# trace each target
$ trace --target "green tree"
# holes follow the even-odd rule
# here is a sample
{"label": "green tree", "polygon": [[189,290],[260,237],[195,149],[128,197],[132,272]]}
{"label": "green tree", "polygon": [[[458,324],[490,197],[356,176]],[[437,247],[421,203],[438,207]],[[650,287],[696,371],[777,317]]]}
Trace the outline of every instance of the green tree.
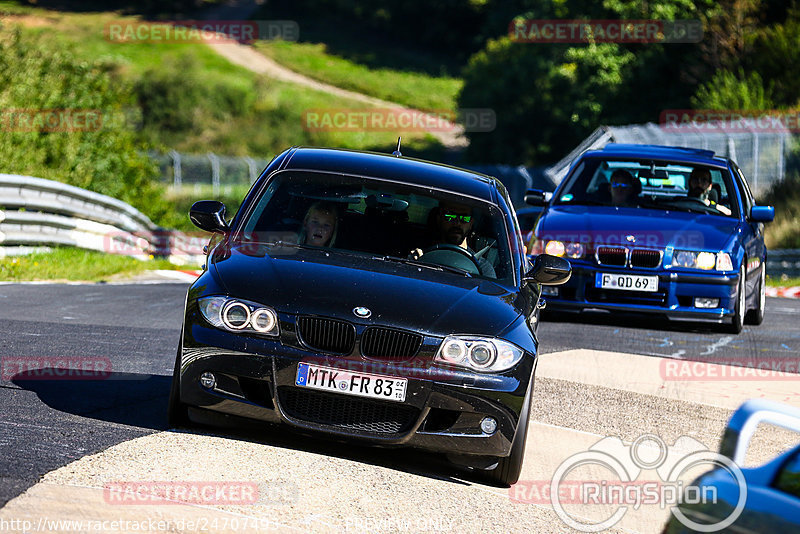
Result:
{"label": "green tree", "polygon": [[28,175],[56,180],[112,196],[133,204],[152,217],[159,218],[166,210],[155,181],[157,170],[153,162],[143,154],[145,147],[137,142],[134,127],[128,118],[136,106],[131,94],[114,75],[114,65],[100,62],[91,63],[76,59],[69,50],[62,47],[56,49],[37,38],[23,35],[19,30],[0,27],[0,118],[4,132],[0,137],[0,160],[3,172]]}
{"label": "green tree", "polygon": [[743,110],[770,110],[773,106],[770,89],[766,88],[760,75],[756,71],[746,74],[740,69],[735,73],[728,71],[720,71],[708,82],[699,87],[692,99],[692,104],[695,109]]}

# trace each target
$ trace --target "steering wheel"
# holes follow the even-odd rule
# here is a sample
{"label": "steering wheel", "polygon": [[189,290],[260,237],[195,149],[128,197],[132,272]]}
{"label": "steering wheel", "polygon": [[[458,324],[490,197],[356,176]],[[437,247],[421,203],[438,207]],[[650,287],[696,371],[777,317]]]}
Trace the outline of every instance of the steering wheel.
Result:
{"label": "steering wheel", "polygon": [[422,255],[419,257],[420,261],[452,267],[460,269],[472,274],[480,274],[480,267],[477,259],[474,253],[457,245],[447,244],[438,244],[422,250]]}

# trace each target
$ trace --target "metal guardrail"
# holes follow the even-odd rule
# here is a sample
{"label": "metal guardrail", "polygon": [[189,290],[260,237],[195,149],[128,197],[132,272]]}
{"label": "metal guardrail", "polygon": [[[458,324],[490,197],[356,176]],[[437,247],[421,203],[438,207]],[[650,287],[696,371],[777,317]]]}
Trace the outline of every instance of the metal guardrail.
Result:
{"label": "metal guardrail", "polygon": [[769,250],[767,254],[767,261],[766,263],[767,275],[773,278],[781,279],[784,275],[790,278],[796,278],[800,277],[800,249],[784,249],[782,250]]}
{"label": "metal guardrail", "polygon": [[125,255],[144,259],[154,254],[168,257],[174,264],[202,263],[205,259],[194,250],[188,250],[180,244],[188,242],[180,233],[161,229],[140,211],[126,203],[114,198],[55,181],[19,175],[0,174],[0,256],[21,254],[36,251],[41,245],[68,245],[85,249]]}

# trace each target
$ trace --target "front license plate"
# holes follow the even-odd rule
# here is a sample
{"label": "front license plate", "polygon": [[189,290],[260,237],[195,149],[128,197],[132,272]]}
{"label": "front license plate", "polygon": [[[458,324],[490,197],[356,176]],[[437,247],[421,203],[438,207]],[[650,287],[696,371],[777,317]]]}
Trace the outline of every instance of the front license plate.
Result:
{"label": "front license plate", "polygon": [[654,292],[658,290],[658,276],[645,276],[621,274],[596,273],[596,288],[632,291]]}
{"label": "front license plate", "polygon": [[401,402],[405,400],[406,395],[407,379],[346,371],[303,363],[299,363],[296,378],[296,386],[358,396]]}

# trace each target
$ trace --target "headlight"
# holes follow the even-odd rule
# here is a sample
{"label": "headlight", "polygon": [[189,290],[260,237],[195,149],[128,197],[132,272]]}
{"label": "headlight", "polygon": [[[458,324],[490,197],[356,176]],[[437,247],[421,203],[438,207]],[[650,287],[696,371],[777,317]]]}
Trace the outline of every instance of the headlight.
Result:
{"label": "headlight", "polygon": [[729,254],[722,252],[717,253],[674,250],[672,266],[705,270],[712,270],[725,271],[733,269],[731,259]]}
{"label": "headlight", "polygon": [[512,344],[498,339],[492,338],[457,336],[448,336],[441,344],[434,361],[468,368],[476,371],[487,372],[497,372],[506,370],[514,366],[521,360],[523,352],[520,348]]}
{"label": "headlight", "polygon": [[279,335],[277,315],[274,309],[252,302],[219,296],[198,298],[198,306],[204,318],[215,327],[234,332],[246,332],[270,336],[275,336]]}
{"label": "headlight", "polygon": [[585,253],[585,246],[580,243],[564,242],[556,240],[551,240],[546,243],[544,250],[545,253],[551,255],[561,257],[565,256],[574,259],[582,258]]}
{"label": "headlight", "polygon": [[560,257],[565,255],[565,246],[563,242],[554,240],[551,240],[546,243],[544,251],[547,254]]}

